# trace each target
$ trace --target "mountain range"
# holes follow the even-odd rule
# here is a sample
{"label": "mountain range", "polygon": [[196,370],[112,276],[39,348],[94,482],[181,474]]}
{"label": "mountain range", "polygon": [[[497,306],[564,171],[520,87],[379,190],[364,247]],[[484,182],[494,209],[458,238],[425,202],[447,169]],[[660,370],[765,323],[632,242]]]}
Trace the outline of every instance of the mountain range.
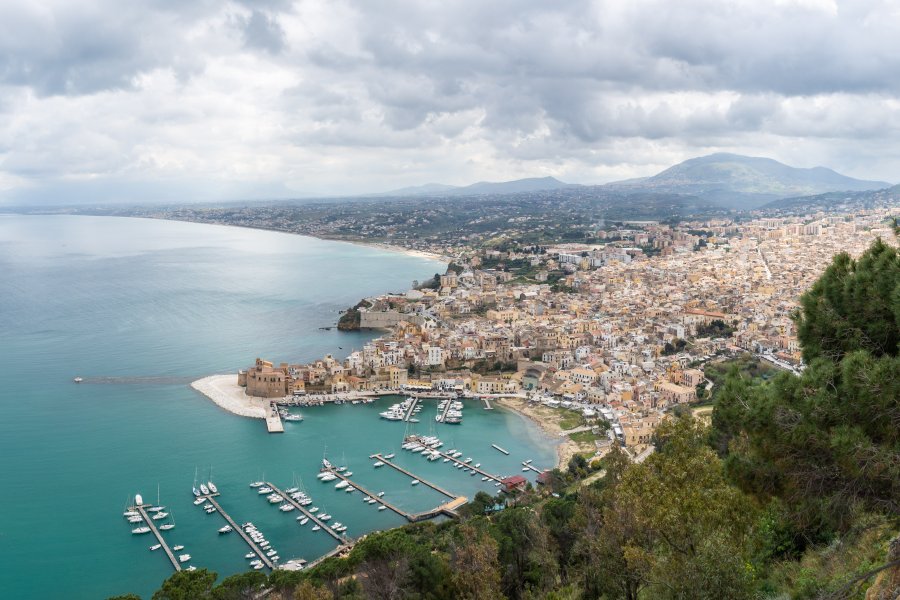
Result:
{"label": "mountain range", "polygon": [[385,197],[432,196],[445,197],[512,194],[519,193],[552,191],[570,188],[583,188],[586,192],[645,196],[657,194],[692,197],[727,209],[754,209],[775,200],[843,191],[859,191],[883,189],[892,185],[886,182],[861,180],[846,176],[824,167],[806,168],[791,167],[772,159],[721,153],[685,160],[651,177],[633,179],[595,186],[568,184],[552,177],[522,179],[504,182],[481,182],[462,187],[432,184],[396,190],[376,195]]}

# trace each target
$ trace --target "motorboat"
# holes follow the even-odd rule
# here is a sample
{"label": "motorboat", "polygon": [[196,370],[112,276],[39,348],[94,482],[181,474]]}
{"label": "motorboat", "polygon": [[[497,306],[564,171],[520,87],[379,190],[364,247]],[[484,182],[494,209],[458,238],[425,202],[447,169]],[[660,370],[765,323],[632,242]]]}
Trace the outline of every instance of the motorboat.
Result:
{"label": "motorboat", "polygon": [[127,517],[132,517],[139,516],[140,513],[136,511],[125,511],[123,514],[124,517],[129,518]]}
{"label": "motorboat", "polygon": [[257,482],[252,482],[249,484],[251,488],[255,488],[262,487],[264,484],[264,482],[260,481],[255,481]]}
{"label": "motorboat", "polygon": [[307,524],[309,520],[309,518],[304,516],[305,517],[298,517],[299,524],[302,526]]}
{"label": "motorboat", "polygon": [[415,479],[411,481],[411,485],[413,485],[414,486],[419,484],[420,482],[419,480]]}
{"label": "motorboat", "polygon": [[338,478],[337,477],[336,475],[330,472],[323,474],[325,475],[319,479],[324,482],[329,482],[333,481]]}
{"label": "motorboat", "polygon": [[215,507],[211,507],[204,510],[208,514],[210,514],[217,511]]}
{"label": "motorboat", "polygon": [[199,497],[195,499],[193,503],[195,506],[203,504],[207,500],[204,498],[199,498]]}
{"label": "motorboat", "polygon": [[139,506],[143,505],[143,499],[141,495],[142,494],[136,494],[135,497],[135,503],[138,507]]}
{"label": "motorboat", "polygon": [[139,527],[132,529],[132,533],[135,534],[143,534],[148,533],[151,531],[150,527],[144,526],[140,527]]}
{"label": "motorboat", "polygon": [[383,491],[382,491],[377,494],[377,495],[379,498],[384,496],[385,492]]}
{"label": "motorboat", "polygon": [[194,571],[198,568],[196,566],[190,565],[184,570],[189,571]]}
{"label": "motorboat", "polygon": [[163,512],[159,512],[154,514],[151,518],[154,520],[159,520],[167,517],[169,513]]}
{"label": "motorboat", "polygon": [[283,417],[285,421],[295,422],[299,422],[303,421],[303,417],[301,415],[297,414],[288,414]]}
{"label": "motorboat", "polygon": [[309,510],[310,513],[313,513],[318,512],[319,508],[317,507],[311,507]]}
{"label": "motorboat", "polygon": [[233,529],[229,524],[218,529],[218,533],[222,534],[226,534],[231,532]]}
{"label": "motorboat", "polygon": [[488,477],[484,476],[483,478],[482,476],[482,481],[488,481]]}
{"label": "motorboat", "polygon": [[386,510],[387,507],[383,505],[382,505],[378,507],[378,510],[381,511]]}
{"label": "motorboat", "polygon": [[161,512],[165,510],[165,506],[154,506],[147,508],[147,512]]}
{"label": "motorboat", "polygon": [[288,494],[292,494],[300,491],[298,487],[292,487],[285,490],[283,491]]}
{"label": "motorboat", "polygon": [[383,457],[387,459],[392,459],[395,457],[395,453],[391,453],[386,455]]}
{"label": "motorboat", "polygon": [[273,489],[267,486],[263,486],[263,487],[258,488],[258,494],[262,495],[265,494],[272,493]]}
{"label": "motorboat", "polygon": [[152,552],[161,548],[161,544],[155,544],[149,548]]}
{"label": "motorboat", "polygon": [[73,380],[74,383],[81,383],[83,382],[83,378],[79,376],[76,376]]}
{"label": "motorboat", "polygon": [[246,555],[245,553],[245,558],[250,559],[254,559],[256,556],[256,554],[254,553],[247,553]]}
{"label": "motorboat", "polygon": [[354,474],[350,471],[347,471],[342,474],[346,477],[350,477]]}
{"label": "motorboat", "polygon": [[317,531],[321,529],[322,528],[318,525],[314,525],[316,526],[312,527],[312,531]]}
{"label": "motorboat", "polygon": [[279,507],[279,510],[283,512],[289,512],[295,510],[295,507],[291,504],[287,503]]}
{"label": "motorboat", "polygon": [[476,468],[480,468],[481,464],[482,463],[477,463],[473,466]]}
{"label": "motorboat", "polygon": [[190,554],[183,554],[178,556],[178,559],[180,563],[184,563],[190,560],[191,558]]}
{"label": "motorboat", "polygon": [[172,550],[175,551],[179,551],[184,549],[184,546],[182,545],[175,545],[177,546],[173,546]]}
{"label": "motorboat", "polygon": [[319,517],[320,522],[321,521],[327,521],[331,519],[331,515],[327,514],[324,514]]}
{"label": "motorboat", "polygon": [[355,492],[355,488],[351,486],[350,486],[346,488],[345,492],[347,493],[351,493]]}
{"label": "motorboat", "polygon": [[335,489],[341,489],[345,488],[350,484],[346,481],[342,480],[335,485]]}
{"label": "motorboat", "polygon": [[134,524],[143,522],[143,518],[139,516],[133,516],[135,517],[130,517],[127,519],[129,523],[133,523]]}
{"label": "motorboat", "polygon": [[160,530],[167,531],[172,529],[176,526],[172,523],[166,523],[168,524],[164,524],[159,527]]}

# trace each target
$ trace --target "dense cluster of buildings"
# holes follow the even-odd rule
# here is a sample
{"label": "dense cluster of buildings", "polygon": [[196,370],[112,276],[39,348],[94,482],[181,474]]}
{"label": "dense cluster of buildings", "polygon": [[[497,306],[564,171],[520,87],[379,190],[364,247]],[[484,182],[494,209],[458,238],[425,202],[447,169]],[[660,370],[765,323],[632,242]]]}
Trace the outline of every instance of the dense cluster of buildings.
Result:
{"label": "dense cluster of buildings", "polygon": [[[738,223],[723,220],[684,224],[677,228],[646,222],[616,233],[611,243],[589,247],[567,244],[529,254],[491,250],[467,251],[456,258],[462,269],[448,270],[435,289],[412,289],[404,295],[372,298],[363,312],[364,322],[384,324],[387,333],[341,360],[329,356],[308,365],[274,365],[260,360],[240,378],[250,394],[264,396],[425,388],[476,394],[518,395],[550,405],[578,409],[587,418],[607,419],[620,443],[638,451],[646,445],[667,408],[694,401],[699,390],[710,385],[702,372],[705,363],[734,352],[749,351],[786,368],[802,368],[792,315],[799,299],[839,251],[858,255],[877,237],[892,238],[885,211],[868,211],[844,216],[801,219],[769,219]],[[524,261],[534,270],[533,282],[511,277],[501,262]],[[556,287],[540,281],[556,273]]]}

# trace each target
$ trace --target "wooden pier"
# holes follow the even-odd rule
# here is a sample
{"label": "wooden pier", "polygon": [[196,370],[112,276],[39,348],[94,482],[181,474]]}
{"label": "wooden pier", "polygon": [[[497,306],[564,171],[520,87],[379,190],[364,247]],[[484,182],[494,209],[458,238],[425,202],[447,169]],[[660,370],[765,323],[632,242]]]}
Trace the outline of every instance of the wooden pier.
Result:
{"label": "wooden pier", "polygon": [[315,514],[310,512],[302,505],[269,481],[264,484],[271,488],[274,492],[283,497],[285,501],[289,503],[319,526],[337,541],[342,543],[346,541],[346,537],[335,531],[325,522],[319,519]]}
{"label": "wooden pier", "polygon": [[131,509],[138,511],[144,521],[156,538],[170,561],[176,572],[182,570],[181,565],[168,545],[153,521],[146,511],[146,507],[151,505],[144,505],[133,506]]}
{"label": "wooden pier", "polygon": [[454,500],[460,497],[442,488],[415,475],[409,471],[399,466],[384,458],[380,453],[370,455],[370,458],[379,460],[398,471],[405,474],[411,478],[417,481]]}
{"label": "wooden pier", "polygon": [[242,527],[237,524],[232,518],[221,506],[214,497],[220,494],[201,495],[200,497],[210,502],[222,516],[235,532],[239,534],[251,549],[259,558],[267,568],[271,570],[275,568],[274,564],[265,553],[266,552],[255,543],[247,534]]}
{"label": "wooden pier", "polygon": [[415,409],[418,404],[419,400],[416,396],[411,399],[413,400],[403,418],[403,421],[408,422],[413,415]]}

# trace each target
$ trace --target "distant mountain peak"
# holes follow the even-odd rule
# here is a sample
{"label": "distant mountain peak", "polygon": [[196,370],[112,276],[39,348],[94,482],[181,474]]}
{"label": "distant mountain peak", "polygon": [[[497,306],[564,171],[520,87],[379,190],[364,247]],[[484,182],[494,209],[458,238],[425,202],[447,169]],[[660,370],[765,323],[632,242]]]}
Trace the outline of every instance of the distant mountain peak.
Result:
{"label": "distant mountain peak", "polygon": [[751,209],[776,199],[797,196],[811,195],[834,191],[859,191],[885,188],[891,184],[883,182],[858,180],[838,173],[825,167],[803,168],[792,167],[770,158],[762,157],[753,157],[730,153],[716,153],[692,158],[670,167],[651,177],[614,183],[609,187],[684,194],[688,194],[714,201],[728,208]]}

